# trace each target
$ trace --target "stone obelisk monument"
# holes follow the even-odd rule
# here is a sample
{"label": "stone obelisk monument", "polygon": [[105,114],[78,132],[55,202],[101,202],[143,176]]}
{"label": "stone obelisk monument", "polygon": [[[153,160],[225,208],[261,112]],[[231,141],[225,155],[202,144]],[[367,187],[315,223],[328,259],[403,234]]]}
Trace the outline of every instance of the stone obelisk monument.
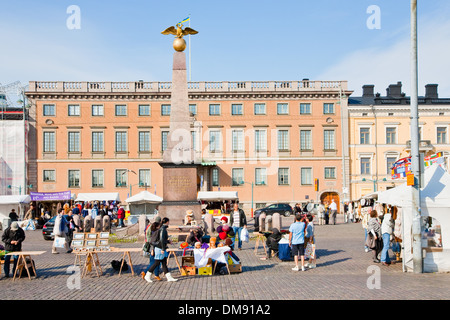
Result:
{"label": "stone obelisk monument", "polygon": [[182,29],[182,24],[180,23],[175,27],[171,27],[162,32],[164,34],[173,34],[176,36],[173,44],[175,51],[173,55],[173,63],[171,95],[170,127],[167,142],[167,147],[163,154],[163,161],[159,163],[163,170],[163,202],[159,207],[159,215],[169,218],[172,225],[182,225],[186,214],[186,210],[190,209],[194,211],[194,220],[200,221],[201,217],[201,208],[200,204],[197,200],[197,174],[198,164],[195,163],[191,132],[191,124],[189,108],[187,78],[186,57],[184,50],[187,46],[183,36],[187,34],[195,34],[198,32],[189,28]]}

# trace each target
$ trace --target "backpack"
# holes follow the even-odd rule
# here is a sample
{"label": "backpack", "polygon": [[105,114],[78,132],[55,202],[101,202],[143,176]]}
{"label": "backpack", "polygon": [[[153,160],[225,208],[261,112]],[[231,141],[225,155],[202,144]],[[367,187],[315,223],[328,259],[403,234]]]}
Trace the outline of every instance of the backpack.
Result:
{"label": "backpack", "polygon": [[161,236],[162,228],[160,228],[160,229],[152,233],[150,239],[149,243],[150,242],[152,246],[161,248]]}

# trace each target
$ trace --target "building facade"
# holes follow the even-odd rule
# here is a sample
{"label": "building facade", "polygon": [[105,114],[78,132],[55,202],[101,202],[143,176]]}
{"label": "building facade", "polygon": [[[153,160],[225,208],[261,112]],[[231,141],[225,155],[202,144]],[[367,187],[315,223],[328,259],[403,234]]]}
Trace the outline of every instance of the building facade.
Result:
{"label": "building facade", "polygon": [[[304,81],[218,82],[188,82],[192,137],[197,161],[202,164],[198,172],[198,190],[236,190],[245,209],[255,208],[276,202],[304,202],[337,199],[339,203],[348,197],[350,164],[348,150],[348,118],[347,101],[350,94],[345,81]],[[162,196],[163,187],[162,170],[159,164],[166,146],[169,129],[171,82],[39,82],[31,81],[26,95],[35,111],[36,141],[37,190],[41,192],[70,191],[74,193],[119,192],[122,201],[144,189]],[[316,192],[315,179],[318,183]]]}
{"label": "building facade", "polygon": [[[402,85],[400,81],[396,84],[392,84],[387,88],[385,96],[374,92],[374,85],[363,85],[363,95],[359,97],[350,97],[349,102],[349,120],[351,171],[351,200],[356,200],[375,191],[382,191],[397,186],[406,182],[406,178],[392,179],[391,170],[393,163],[399,159],[410,156],[410,99],[402,91]],[[450,152],[450,148],[448,135],[450,127],[450,98],[439,98],[436,84],[430,84],[425,87],[425,96],[419,97],[419,117],[420,151],[425,157],[442,152],[444,156],[446,169],[448,170],[448,163],[447,159]]]}

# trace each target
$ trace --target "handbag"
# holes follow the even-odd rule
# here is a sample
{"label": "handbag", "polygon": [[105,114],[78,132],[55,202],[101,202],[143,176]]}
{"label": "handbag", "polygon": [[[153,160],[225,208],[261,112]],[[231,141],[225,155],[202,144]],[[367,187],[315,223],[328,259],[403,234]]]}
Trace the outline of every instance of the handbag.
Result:
{"label": "handbag", "polygon": [[315,245],[313,241],[311,241],[307,243],[305,250],[305,259],[315,258]]}
{"label": "handbag", "polygon": [[369,232],[367,237],[365,245],[369,248],[371,249],[375,249],[377,245],[377,242],[374,236]]}
{"label": "handbag", "polygon": [[66,239],[62,237],[57,236],[55,235],[54,241],[54,245],[52,245],[56,248],[65,248]]}
{"label": "handbag", "polygon": [[149,242],[145,242],[142,248],[143,252],[149,253],[151,249],[151,246]]}

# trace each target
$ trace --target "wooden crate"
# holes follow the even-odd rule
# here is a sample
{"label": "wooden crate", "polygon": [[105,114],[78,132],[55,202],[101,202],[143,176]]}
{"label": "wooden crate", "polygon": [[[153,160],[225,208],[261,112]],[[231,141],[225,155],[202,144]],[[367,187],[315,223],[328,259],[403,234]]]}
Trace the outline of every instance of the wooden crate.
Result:
{"label": "wooden crate", "polygon": [[196,275],[196,268],[194,265],[193,267],[187,266],[182,266],[181,269],[181,275],[183,276]]}
{"label": "wooden crate", "polygon": [[198,268],[198,274],[201,275],[212,275],[212,265],[208,266]]}
{"label": "wooden crate", "polygon": [[240,264],[232,264],[228,265],[228,266],[230,273],[241,273],[242,271],[242,265]]}

